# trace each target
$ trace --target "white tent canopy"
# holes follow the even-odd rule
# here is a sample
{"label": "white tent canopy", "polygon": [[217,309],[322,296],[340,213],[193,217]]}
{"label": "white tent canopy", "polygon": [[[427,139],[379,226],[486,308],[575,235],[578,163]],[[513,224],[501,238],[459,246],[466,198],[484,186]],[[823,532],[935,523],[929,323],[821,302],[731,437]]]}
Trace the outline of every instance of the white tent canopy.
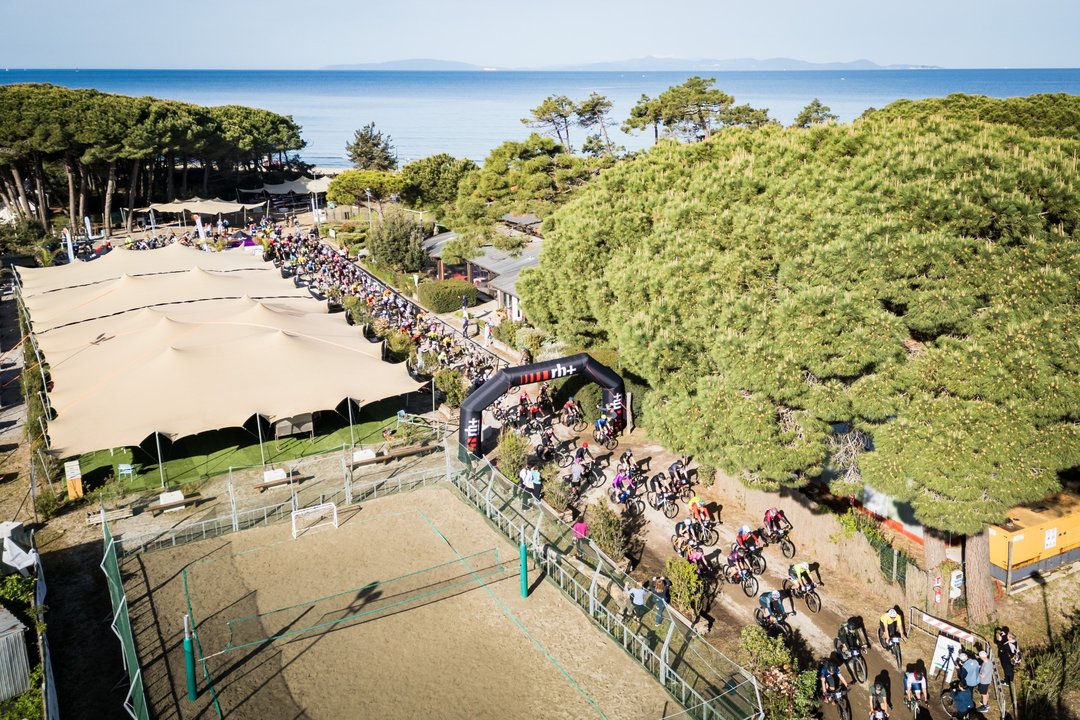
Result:
{"label": "white tent canopy", "polygon": [[184,211],[195,213],[211,215],[237,213],[263,207],[265,203],[241,203],[226,201],[218,198],[210,199],[203,199],[196,197],[186,200],[177,200],[167,203],[153,203],[147,208],[142,208],[138,212],[145,212],[152,210],[159,212],[180,213]]}
{"label": "white tent canopy", "polygon": [[264,192],[275,195],[281,195],[290,193],[299,194],[326,193],[332,178],[327,177],[314,179],[305,177],[301,177],[295,180],[277,184],[265,184],[259,189],[241,189],[240,192],[255,194]]}
{"label": "white tent canopy", "polygon": [[363,404],[413,391],[419,386],[403,365],[382,362],[380,344],[371,343],[339,316],[327,314],[325,305],[275,272],[247,267],[251,256],[228,259],[234,269],[205,269],[230,253],[205,253],[173,245],[155,251],[113,251],[99,260],[60,268],[19,269],[23,302],[54,383],[49,399],[56,416],[48,425],[52,453],[64,457],[109,447],[136,445],[155,432],[174,437],[239,425],[256,413],[272,420],[333,408],[347,398]]}

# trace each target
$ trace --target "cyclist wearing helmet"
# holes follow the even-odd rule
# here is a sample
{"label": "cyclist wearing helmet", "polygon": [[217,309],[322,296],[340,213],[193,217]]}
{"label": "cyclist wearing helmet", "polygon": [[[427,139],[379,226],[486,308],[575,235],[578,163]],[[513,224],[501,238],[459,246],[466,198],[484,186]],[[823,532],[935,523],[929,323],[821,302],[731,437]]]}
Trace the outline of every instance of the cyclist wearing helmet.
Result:
{"label": "cyclist wearing helmet", "polygon": [[790,565],[788,573],[791,580],[798,583],[801,592],[808,592],[814,589],[815,585],[811,577],[809,563],[804,561]]}
{"label": "cyclist wearing helmet", "polygon": [[918,666],[905,673],[904,680],[905,696],[909,703],[913,697],[917,700],[924,703],[926,702],[926,680],[924,675]]}
{"label": "cyclist wearing helmet", "polygon": [[676,523],[675,528],[675,534],[680,537],[690,541],[697,542],[698,540],[695,522],[694,524],[691,519],[683,519]]}
{"label": "cyclist wearing helmet", "polygon": [[671,493],[671,491],[666,482],[666,479],[663,473],[658,473],[651,477],[648,482],[648,490],[656,493],[659,499]]}
{"label": "cyclist wearing helmet", "polygon": [[895,608],[890,608],[887,612],[882,615],[879,620],[879,637],[887,644],[891,644],[891,639],[896,638],[898,642],[900,637],[907,639],[906,626],[905,628],[903,618]]}
{"label": "cyclist wearing helmet", "polygon": [[562,410],[564,414],[576,413],[580,413],[580,406],[573,396],[570,396],[564,404]]}
{"label": "cyclist wearing helmet", "polygon": [[689,478],[686,469],[686,460],[680,456],[668,469],[668,473],[673,483],[688,483]]}
{"label": "cyclist wearing helmet", "polygon": [[887,718],[890,710],[884,688],[881,683],[875,682],[869,689],[870,712],[872,714],[879,710],[886,713]]}
{"label": "cyclist wearing helmet", "polygon": [[782,621],[786,614],[783,605],[780,592],[776,590],[763,592],[759,597],[759,603],[769,617],[773,622]]}
{"label": "cyclist wearing helmet", "polygon": [[580,447],[578,447],[575,453],[575,460],[580,460],[584,463],[586,456],[590,461],[594,459],[590,451],[588,442],[583,442]]}
{"label": "cyclist wearing helmet", "polygon": [[779,533],[783,530],[790,530],[792,525],[782,510],[772,507],[765,512],[764,517],[764,527],[771,533],[775,535]]}
{"label": "cyclist wearing helmet", "polygon": [[736,580],[741,579],[745,573],[751,572],[746,556],[745,552],[741,547],[737,547],[729,553],[727,560],[728,564],[726,572],[729,578]]}
{"label": "cyclist wearing helmet", "polygon": [[832,693],[834,693],[842,687],[846,688],[848,686],[846,681],[842,676],[837,665],[829,657],[820,663],[818,675],[820,683],[821,691],[827,702],[832,702]]}
{"label": "cyclist wearing helmet", "polygon": [[615,491],[619,503],[624,503],[631,496],[632,486],[628,475],[624,472],[619,471],[612,479],[612,487]]}
{"label": "cyclist wearing helmet", "polygon": [[748,552],[754,552],[757,548],[756,536],[749,526],[744,525],[739,528],[736,537],[736,544]]}
{"label": "cyclist wearing helmet", "polygon": [[691,517],[704,524],[711,521],[711,514],[699,496],[695,495],[689,500],[688,509]]}

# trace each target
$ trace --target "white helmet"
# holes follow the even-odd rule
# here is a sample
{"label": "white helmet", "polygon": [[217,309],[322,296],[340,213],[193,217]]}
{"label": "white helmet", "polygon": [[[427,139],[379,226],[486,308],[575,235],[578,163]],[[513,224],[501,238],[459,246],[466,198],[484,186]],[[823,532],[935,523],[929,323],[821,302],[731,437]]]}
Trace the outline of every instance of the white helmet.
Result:
{"label": "white helmet", "polygon": [[748,534],[751,532],[751,528],[748,525],[744,525],[739,528],[739,534]]}
{"label": "white helmet", "polygon": [[781,596],[780,592],[774,589],[771,593],[771,598],[775,600],[779,600]]}

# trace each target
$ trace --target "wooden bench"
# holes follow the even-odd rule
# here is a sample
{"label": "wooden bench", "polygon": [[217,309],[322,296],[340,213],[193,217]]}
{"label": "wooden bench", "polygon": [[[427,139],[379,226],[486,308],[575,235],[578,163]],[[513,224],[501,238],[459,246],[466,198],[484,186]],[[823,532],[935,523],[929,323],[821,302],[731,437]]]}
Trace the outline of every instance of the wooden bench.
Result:
{"label": "wooden bench", "polygon": [[369,457],[357,459],[357,453],[354,453],[353,467],[360,467],[391,460],[420,454],[438,449],[439,445],[424,445],[422,446],[411,446],[399,448],[387,451],[383,453]]}
{"label": "wooden bench", "polygon": [[[128,518],[133,516],[133,509],[129,507],[111,510],[107,510],[104,515],[104,519],[109,522],[120,519]],[[101,511],[87,512],[87,525],[94,525],[101,524],[103,518]]]}
{"label": "wooden bench", "polygon": [[254,484],[254,488],[259,490],[260,493],[267,489],[286,484],[290,484],[299,479],[294,477],[292,471],[288,471],[283,468],[269,470],[264,472],[264,481]]}
{"label": "wooden bench", "polygon": [[191,504],[197,504],[202,498],[197,493],[183,498],[168,502],[159,502],[148,505],[145,509],[155,515],[164,511],[179,509]]}

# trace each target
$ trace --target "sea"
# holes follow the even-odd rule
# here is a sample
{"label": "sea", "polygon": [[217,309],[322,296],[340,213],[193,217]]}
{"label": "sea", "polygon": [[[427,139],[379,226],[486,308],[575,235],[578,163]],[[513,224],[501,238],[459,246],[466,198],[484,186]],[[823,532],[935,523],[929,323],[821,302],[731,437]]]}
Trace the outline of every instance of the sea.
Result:
{"label": "sea", "polygon": [[[392,140],[402,164],[441,152],[482,163],[492,149],[507,140],[522,140],[532,131],[520,121],[548,95],[564,95],[578,101],[597,91],[613,101],[611,139],[631,151],[652,145],[652,132],[624,134],[617,128],[643,93],[651,97],[695,74],[711,78],[738,103],[767,108],[772,117],[787,125],[814,97],[819,99],[844,121],[854,120],[869,108],[880,108],[899,98],[917,99],[961,93],[1006,97],[1043,93],[1080,94],[1080,69],[925,69],[913,70],[682,72],[585,72],[495,71],[460,72],[309,70],[156,70],[0,69],[0,84],[35,82],[138,96],[148,95],[207,105],[239,104],[259,107],[294,117],[307,144],[300,154],[305,161],[321,167],[349,167],[345,149],[355,130],[371,122]],[[579,148],[586,132],[576,127],[570,141]]]}

